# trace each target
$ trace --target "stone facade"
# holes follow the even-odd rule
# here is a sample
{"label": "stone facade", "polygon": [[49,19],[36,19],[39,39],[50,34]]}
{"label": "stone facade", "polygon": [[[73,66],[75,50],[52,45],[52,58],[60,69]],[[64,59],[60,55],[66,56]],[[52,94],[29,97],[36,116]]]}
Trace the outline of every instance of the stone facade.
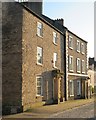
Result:
{"label": "stone facade", "polygon": [[[24,111],[28,109],[36,104],[42,103],[43,101],[47,104],[57,103],[62,102],[69,99],[86,98],[87,96],[87,81],[85,80],[87,77],[87,42],[83,40],[64,27],[63,19],[52,20],[49,18],[41,14],[42,13],[42,9],[40,7],[39,15],[37,10],[32,10],[32,6],[30,7],[26,6],[26,4],[21,3],[17,3],[13,2],[15,3],[3,3],[2,6],[2,14],[3,12],[2,21],[3,19],[2,28],[2,72],[3,70],[2,76],[3,80],[2,81],[2,90],[3,106],[3,110],[4,114],[8,114],[13,113]],[[79,56],[80,60],[84,60],[85,62],[85,73],[77,73],[76,66],[76,58],[78,58]],[[76,48],[76,44],[77,39],[84,44],[85,48],[85,54],[77,53]],[[73,72],[69,72],[69,55],[73,56],[74,58],[74,70]],[[42,48],[42,60],[42,64],[38,64],[37,60],[38,56],[41,57],[40,55],[41,53],[37,54],[37,47]],[[71,92],[70,89],[70,80],[74,80],[74,95],[69,96]],[[73,49],[69,49],[69,36],[70,34],[73,38],[74,42],[73,47]],[[77,97],[77,80],[80,80],[81,84],[80,85],[80,90],[81,94]],[[56,45],[53,41],[53,31],[57,37],[57,42]],[[38,35],[37,27],[39,21],[39,31],[41,34],[40,30],[42,26],[42,36]],[[42,78],[42,82],[41,83],[38,79],[39,82],[37,82],[37,77]],[[56,59],[56,67],[54,67],[54,59]],[[39,90],[42,90],[38,92],[41,92],[38,96],[37,91]],[[42,6],[42,3],[40,3],[40,6]],[[53,56],[55,52],[55,57],[53,57]],[[38,90],[37,89],[38,86]]]}
{"label": "stone facade", "polygon": [[[24,10],[23,12],[23,16],[22,39],[22,97],[23,105],[27,104],[31,104],[36,102],[40,102],[43,100],[44,100],[48,102],[54,102],[52,101],[53,97],[53,83],[52,70],[54,70],[52,61],[53,59],[53,54],[55,51],[58,55],[58,59],[57,68],[61,70],[61,50],[60,46],[61,34],[57,31],[51,27],[35,16],[31,14],[28,11]],[[43,96],[36,96],[36,76],[38,76],[39,75],[43,77]],[[43,63],[42,65],[38,65],[37,62],[37,48],[38,46],[43,48]],[[43,24],[43,37],[38,36],[37,33],[37,22],[39,22]],[[57,45],[56,46],[53,42],[53,31],[57,33],[58,39]]]}
{"label": "stone facade", "polygon": [[[64,46],[60,46],[64,44],[64,41],[63,34],[53,26],[51,25],[43,19],[38,15],[35,14],[30,10],[26,7],[23,6],[18,3],[3,3],[2,11],[3,13],[3,26],[2,34],[3,54],[2,58],[3,62],[2,68],[3,72],[2,89],[3,97],[2,95],[3,101],[3,108],[4,114],[12,113],[17,112],[23,111],[29,108],[35,104],[44,101],[49,104],[49,103],[53,103],[54,98],[53,95],[53,79],[52,70],[56,70],[53,66],[53,53],[57,53],[58,55],[57,68],[58,69],[63,72],[63,67],[64,65],[62,59],[63,61],[63,57],[60,52],[64,53]],[[43,80],[42,87],[42,92],[43,92],[42,96],[37,96],[36,93],[36,78],[38,75],[42,76]],[[37,62],[37,47],[42,47],[43,51],[43,64],[38,66]],[[37,35],[37,22],[39,22],[43,24],[43,35],[42,37]],[[58,37],[56,46],[53,42],[53,32],[57,33],[57,37]],[[62,79],[62,86],[63,90],[62,95],[62,99],[64,99],[64,79]],[[60,92],[60,86],[59,79],[57,79],[58,83],[57,87]],[[57,95],[56,97],[58,100],[58,96],[60,96],[61,95]],[[7,20],[5,19],[8,18]]]}
{"label": "stone facade", "polygon": [[[88,97],[88,91],[87,93],[88,87],[88,81],[86,81],[88,77],[87,72],[87,42],[80,38],[76,35],[70,31],[68,29],[67,36],[68,36],[66,41],[67,41],[68,46],[66,47],[67,51],[67,62],[68,60],[67,65],[67,78],[68,82],[67,83],[68,89],[67,93],[68,91],[68,99],[73,99],[84,98]],[[81,69],[79,73],[77,71],[77,58],[81,59],[80,60],[80,69]],[[70,58],[69,57],[71,56],[73,60],[72,65],[73,67],[71,71],[70,68],[68,67],[70,67],[69,63],[70,65],[70,60],[69,60]],[[69,41],[69,37],[72,37],[73,44],[71,49],[69,45],[70,44]],[[77,52],[77,39],[80,43],[80,52]],[[78,88],[78,81],[80,81],[80,95],[77,95],[78,93],[77,94]],[[84,60],[85,64],[84,72],[83,74],[82,67],[82,60]],[[73,95],[71,95],[70,83],[70,81],[72,85],[73,83]],[[81,48],[82,50],[81,46],[82,42],[84,46],[84,54],[81,53]]]}

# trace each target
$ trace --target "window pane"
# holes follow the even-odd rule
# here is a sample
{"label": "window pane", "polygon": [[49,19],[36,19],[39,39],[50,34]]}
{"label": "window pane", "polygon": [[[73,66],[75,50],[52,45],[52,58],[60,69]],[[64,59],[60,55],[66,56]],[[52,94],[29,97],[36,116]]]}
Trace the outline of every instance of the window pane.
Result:
{"label": "window pane", "polygon": [[81,52],[84,53],[85,49],[83,42],[81,45]]}
{"label": "window pane", "polygon": [[69,70],[73,70],[73,57],[71,56],[69,56]]}
{"label": "window pane", "polygon": [[38,63],[41,63],[42,65],[42,57],[38,57]]}
{"label": "window pane", "polygon": [[70,35],[69,38],[69,47],[73,48],[73,39]]}
{"label": "window pane", "polygon": [[37,86],[36,90],[37,88],[37,95],[42,95],[42,77],[38,77],[36,78],[37,82],[36,81],[37,85],[35,86]]}
{"label": "window pane", "polygon": [[43,53],[42,48],[38,47],[37,48],[37,63],[41,63],[42,65],[43,62],[43,60],[42,53],[43,55],[42,51]]}
{"label": "window pane", "polygon": [[37,87],[37,94],[40,95],[41,95],[41,87]]}
{"label": "window pane", "polygon": [[57,33],[53,32],[53,41],[56,45],[57,43]]}
{"label": "window pane", "polygon": [[80,41],[77,40],[77,50],[80,51]]}
{"label": "window pane", "polygon": [[77,71],[80,71],[81,70],[80,59],[77,59]]}
{"label": "window pane", "polygon": [[53,67],[57,67],[57,55],[58,57],[57,53],[54,53],[53,56]]}
{"label": "window pane", "polygon": [[85,61],[82,60],[82,72],[85,72]]}
{"label": "window pane", "polygon": [[37,33],[39,36],[43,36],[43,24],[38,22],[37,25]]}
{"label": "window pane", "polygon": [[72,81],[70,81],[70,95],[74,95],[74,82]]}
{"label": "window pane", "polygon": [[37,81],[37,86],[41,86],[41,78],[38,78]]}

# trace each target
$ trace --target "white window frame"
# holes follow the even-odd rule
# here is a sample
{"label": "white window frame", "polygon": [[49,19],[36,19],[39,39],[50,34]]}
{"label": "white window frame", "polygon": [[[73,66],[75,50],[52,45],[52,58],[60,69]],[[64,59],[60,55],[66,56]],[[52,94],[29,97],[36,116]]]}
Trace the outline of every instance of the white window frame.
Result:
{"label": "white window frame", "polygon": [[82,73],[85,73],[85,62],[86,61],[82,60]]}
{"label": "white window frame", "polygon": [[39,37],[43,37],[43,24],[39,22],[37,22],[37,34]]}
{"label": "white window frame", "polygon": [[[81,43],[81,53],[84,54],[85,54],[85,47],[84,43]],[[82,48],[83,48],[83,49],[82,50]]]}
{"label": "white window frame", "polygon": [[[43,85],[43,80],[42,76],[38,75],[37,77],[36,75],[36,96],[43,96],[43,87],[42,89]],[[37,90],[38,92],[37,87],[39,87],[37,84],[37,79],[40,78],[41,78],[41,87],[40,85],[41,89],[41,94],[39,94],[38,95]]]}
{"label": "white window frame", "polygon": [[[76,62],[77,66],[77,72],[80,73],[81,71],[81,62],[80,58],[77,58],[77,64]],[[78,70],[78,65],[79,63],[80,70]],[[79,62],[78,61],[80,61],[80,65]]]}
{"label": "white window frame", "polygon": [[[70,97],[73,96],[74,96],[74,81],[72,80],[68,81],[70,82],[70,88],[69,88],[71,92],[70,93]],[[72,86],[71,87],[71,85],[72,85]]]}
{"label": "white window frame", "polygon": [[53,53],[53,67],[56,68],[57,68],[56,63],[58,60],[58,55],[55,51],[55,53]]}
{"label": "white window frame", "polygon": [[[81,95],[81,81],[79,80],[77,80],[77,95]],[[78,85],[79,82],[79,87]]]}
{"label": "white window frame", "polygon": [[[43,48],[42,47],[37,47],[37,63],[38,65],[42,65],[43,64]],[[38,55],[38,51],[41,50],[41,53],[40,53],[41,54],[40,57],[41,57],[41,60],[42,62],[40,63],[40,62],[38,62],[38,57],[39,57]],[[40,49],[38,50],[38,49]]]}
{"label": "white window frame", "polygon": [[[69,54],[69,71],[73,72],[74,71],[73,68],[73,62],[74,64],[73,60],[73,56],[70,56]],[[70,69],[70,65],[72,65],[72,68],[73,69]],[[72,62],[72,64],[70,63]],[[72,60],[72,61],[71,61],[71,60]]]}
{"label": "white window frame", "polygon": [[[81,41],[77,40],[77,52],[81,53],[80,52],[80,42]],[[79,46],[78,44],[79,42]],[[78,50],[78,48],[79,48],[79,49]]]}
{"label": "white window frame", "polygon": [[57,44],[57,33],[55,32],[53,32],[53,42],[56,46]]}
{"label": "white window frame", "polygon": [[[71,36],[69,36],[69,48],[72,49],[73,49],[73,37]],[[71,41],[71,45],[70,43]]]}

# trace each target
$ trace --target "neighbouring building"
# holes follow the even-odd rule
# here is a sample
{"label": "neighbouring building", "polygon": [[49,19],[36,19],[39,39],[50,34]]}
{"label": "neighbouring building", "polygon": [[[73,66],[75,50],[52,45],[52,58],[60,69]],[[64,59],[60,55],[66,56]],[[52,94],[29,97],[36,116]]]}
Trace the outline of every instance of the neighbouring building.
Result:
{"label": "neighbouring building", "polygon": [[66,78],[67,90],[68,88],[67,93],[67,99],[71,99],[86,98],[88,97],[88,83],[87,66],[87,42],[73,33],[69,30],[66,30]]}
{"label": "neighbouring building", "polygon": [[88,75],[90,79],[88,85],[90,89],[90,97],[94,91],[94,87],[96,82],[95,78],[96,74],[96,62],[94,57],[92,58],[89,57],[88,64]]}
{"label": "neighbouring building", "polygon": [[24,111],[28,109],[34,105],[42,102],[43,100],[47,104],[51,104],[56,103],[63,102],[69,99],[87,98],[88,94],[88,86],[87,63],[87,42],[76,35],[67,29],[64,25],[64,19],[59,19],[53,20],[42,14],[42,3],[28,3],[8,2],[6,3],[2,3],[2,21],[3,19],[2,26],[2,83],[2,97],[3,113],[6,114],[14,113]]}

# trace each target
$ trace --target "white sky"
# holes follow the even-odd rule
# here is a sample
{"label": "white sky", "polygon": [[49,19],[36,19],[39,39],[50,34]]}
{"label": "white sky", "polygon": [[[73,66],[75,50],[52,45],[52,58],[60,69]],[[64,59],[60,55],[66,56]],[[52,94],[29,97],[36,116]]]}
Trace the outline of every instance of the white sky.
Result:
{"label": "white sky", "polygon": [[[90,2],[90,0],[86,0],[83,2],[80,0],[80,2],[69,2],[73,0],[69,0],[66,2],[62,2],[65,0],[62,0],[55,2],[57,0],[44,0],[47,1],[43,3],[43,14],[44,14],[53,19],[62,18],[64,19],[64,24],[67,28],[80,37],[87,41],[88,41],[88,57],[94,57],[94,0]],[[47,2],[50,1],[52,2]]]}

